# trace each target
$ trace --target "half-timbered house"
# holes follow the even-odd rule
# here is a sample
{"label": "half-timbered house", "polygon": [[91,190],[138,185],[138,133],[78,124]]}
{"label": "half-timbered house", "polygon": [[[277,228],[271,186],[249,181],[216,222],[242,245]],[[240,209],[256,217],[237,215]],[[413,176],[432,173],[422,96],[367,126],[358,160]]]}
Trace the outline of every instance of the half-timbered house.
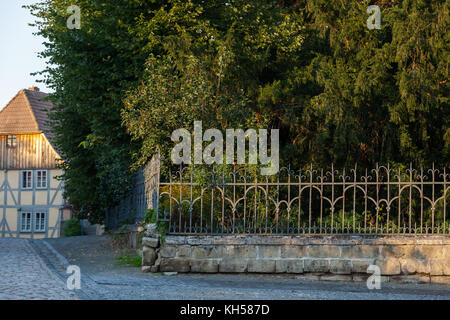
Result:
{"label": "half-timbered house", "polygon": [[65,203],[63,196],[63,183],[56,178],[63,173],[58,167],[60,156],[52,144],[52,135],[48,125],[48,113],[52,108],[52,103],[45,100],[47,94],[40,92],[38,88],[34,87],[19,91],[16,95],[0,112],[0,237],[42,238],[51,237],[59,237],[62,213]]}

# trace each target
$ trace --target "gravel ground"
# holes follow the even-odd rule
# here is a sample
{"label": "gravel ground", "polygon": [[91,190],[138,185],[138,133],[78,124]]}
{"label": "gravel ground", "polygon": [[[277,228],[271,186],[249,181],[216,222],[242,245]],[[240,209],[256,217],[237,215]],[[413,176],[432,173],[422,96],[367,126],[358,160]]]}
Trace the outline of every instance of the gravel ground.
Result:
{"label": "gravel ground", "polygon": [[84,294],[79,294],[83,298],[106,299],[131,299],[135,300],[146,299],[188,299],[192,300],[215,299],[228,299],[233,300],[256,299],[266,300],[335,299],[376,300],[380,299],[397,300],[409,299],[426,300],[442,299],[450,300],[450,286],[433,284],[408,284],[382,283],[382,290],[369,290],[364,282],[325,282],[309,281],[290,275],[225,274],[180,274],[168,276],[161,274],[154,274],[142,273],[139,268],[119,265],[116,258],[118,251],[113,248],[110,236],[83,236],[79,237],[52,239],[46,240],[54,249],[67,259],[68,263],[77,265],[81,268],[82,276],[82,286],[89,287]]}

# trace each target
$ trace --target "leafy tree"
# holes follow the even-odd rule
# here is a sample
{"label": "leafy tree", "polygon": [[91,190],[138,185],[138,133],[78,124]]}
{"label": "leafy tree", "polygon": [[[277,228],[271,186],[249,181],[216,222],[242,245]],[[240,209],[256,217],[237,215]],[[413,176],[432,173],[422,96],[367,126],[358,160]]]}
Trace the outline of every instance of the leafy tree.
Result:
{"label": "leafy tree", "polygon": [[165,51],[164,55],[156,57],[152,55],[147,62],[142,84],[136,89],[131,90],[125,102],[125,107],[122,112],[123,121],[129,132],[142,146],[136,156],[135,166],[143,165],[159,149],[166,159],[170,159],[170,150],[173,145],[170,139],[171,134],[175,129],[182,128],[192,129],[194,120],[202,120],[204,128],[256,128],[271,125],[272,112],[267,103],[262,105],[257,99],[266,86],[276,86],[285,72],[296,59],[303,39],[302,30],[298,16],[272,2],[241,1],[224,4],[220,1],[188,3],[174,1],[178,6],[161,8],[155,18],[159,21],[170,21],[174,27],[172,32],[161,39]]}
{"label": "leafy tree", "polygon": [[[128,192],[130,180],[130,151],[133,147],[129,137],[121,126],[120,110],[123,106],[121,101],[125,91],[139,79],[149,49],[146,35],[134,33],[139,19],[145,17],[151,9],[158,6],[154,2],[129,0],[117,2],[94,0],[47,0],[28,7],[37,18],[38,33],[48,40],[45,44],[46,48],[40,55],[49,59],[49,67],[41,73],[45,76],[45,83],[56,91],[52,96],[55,106],[55,111],[52,115],[56,144],[62,153],[66,196],[70,199],[71,204],[80,211],[80,218],[87,217],[93,222],[102,222],[106,208],[115,204]],[[66,10],[71,5],[78,5],[81,9],[81,29],[68,29],[66,23],[69,15]]]}
{"label": "leafy tree", "polygon": [[[193,120],[202,120],[205,128],[279,128],[282,146],[281,161],[298,169],[310,162],[325,168],[332,162],[340,166],[358,164],[371,167],[376,162],[387,162],[448,165],[450,157],[450,140],[448,94],[449,0],[360,1],[296,0],[275,1],[127,0],[116,2],[104,0],[47,0],[29,7],[37,18],[38,33],[48,39],[42,56],[50,59],[50,67],[42,72],[48,85],[55,90],[56,112],[52,115],[57,144],[63,155],[67,196],[73,205],[94,222],[103,220],[105,208],[115,204],[126,194],[130,184],[131,166],[135,169],[144,163],[159,149],[166,157],[172,145],[170,134],[176,128],[192,129]],[[382,16],[381,30],[369,30],[366,26],[368,4],[380,5]],[[66,27],[67,7],[74,4],[81,7],[81,30],[70,30]]]}
{"label": "leafy tree", "polygon": [[[162,1],[128,0],[117,2],[102,0],[46,0],[28,7],[37,19],[38,34],[47,39],[46,48],[40,55],[49,59],[49,67],[40,73],[49,87],[55,90],[52,99],[56,106],[52,116],[56,143],[62,154],[66,195],[74,207],[80,211],[80,217],[87,217],[93,222],[103,221],[106,208],[114,205],[129,192],[131,156],[139,153],[141,140],[133,142],[121,124],[121,112],[126,92],[136,89],[143,75],[147,59],[152,56],[172,57],[171,63],[182,73],[186,61],[194,61],[191,56],[196,58],[207,73],[207,88],[227,88],[231,94],[213,101],[222,105],[229,99],[236,102],[236,98],[242,95],[241,89],[256,92],[259,88],[260,78],[269,77],[275,71],[268,61],[278,59],[287,52],[293,52],[301,40],[294,20],[289,29],[281,25],[283,8],[270,1],[258,3],[247,1],[228,2],[216,1],[184,1],[178,0]],[[71,5],[78,5],[81,10],[81,29],[67,29],[66,22],[70,14],[65,10]],[[239,52],[239,60],[232,57],[233,52]],[[283,46],[273,46],[281,38]],[[235,104],[231,104],[224,109],[230,110]]]}

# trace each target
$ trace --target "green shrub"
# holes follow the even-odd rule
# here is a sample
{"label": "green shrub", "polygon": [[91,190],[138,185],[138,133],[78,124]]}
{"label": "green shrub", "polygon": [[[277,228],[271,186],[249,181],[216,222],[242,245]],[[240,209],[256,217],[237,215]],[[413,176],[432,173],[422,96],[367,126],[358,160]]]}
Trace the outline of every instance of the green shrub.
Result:
{"label": "green shrub", "polygon": [[144,223],[146,224],[151,223],[155,223],[156,221],[156,209],[148,209],[146,213],[145,214],[144,219]]}
{"label": "green shrub", "polygon": [[80,221],[76,218],[73,217],[65,222],[63,226],[63,236],[65,237],[76,236],[80,236],[81,234],[81,226]]}
{"label": "green shrub", "polygon": [[125,249],[117,258],[119,264],[121,265],[125,265],[137,267],[141,267],[142,265],[142,259],[140,255],[133,251],[128,249]]}

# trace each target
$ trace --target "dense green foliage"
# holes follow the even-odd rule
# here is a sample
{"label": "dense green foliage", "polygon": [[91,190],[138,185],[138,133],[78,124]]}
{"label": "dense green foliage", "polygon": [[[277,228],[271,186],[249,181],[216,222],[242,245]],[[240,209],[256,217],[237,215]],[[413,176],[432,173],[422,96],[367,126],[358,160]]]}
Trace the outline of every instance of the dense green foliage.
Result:
{"label": "dense green foliage", "polygon": [[[58,104],[53,118],[57,144],[63,153],[67,196],[73,205],[94,222],[102,220],[105,208],[117,203],[128,191],[131,167],[136,168],[144,163],[159,149],[166,158],[172,145],[170,133],[177,128],[192,129],[193,120],[203,120],[203,128],[280,128],[281,162],[298,169],[310,162],[326,168],[331,164],[372,166],[376,162],[384,162],[448,165],[450,158],[450,110],[448,102],[449,35],[448,30],[450,0],[369,1],[381,7],[382,23],[380,30],[369,30],[366,26],[368,1],[338,1],[318,0],[265,1],[135,0],[110,1],[102,0],[47,0],[30,8],[39,19],[39,33],[49,40],[44,55],[53,65],[45,72],[47,84],[56,90],[53,98]],[[81,30],[68,30],[66,7],[75,3],[81,7]]]}
{"label": "dense green foliage", "polygon": [[294,98],[300,107],[288,110],[278,110],[287,144],[282,158],[295,164],[297,160],[301,164],[311,161],[327,167],[332,162],[342,165],[351,165],[356,162],[365,166],[371,166],[376,162],[385,162],[389,161],[427,165],[432,163],[448,164],[450,158],[448,86],[449,40],[448,26],[449,18],[449,1],[406,0],[393,2],[383,1],[371,1],[381,7],[382,17],[381,30],[369,30],[366,26],[366,6],[357,1],[332,1],[318,0],[305,2],[304,16],[308,34],[301,52],[302,62],[294,67],[291,73],[287,75],[289,90],[280,94],[274,93],[275,100],[282,101],[288,98]]}
{"label": "dense green foliage", "polygon": [[258,102],[259,97],[282,80],[286,73],[298,59],[303,38],[302,32],[303,28],[299,22],[300,16],[271,2],[258,2],[247,0],[225,5],[220,1],[209,1],[207,5],[200,2],[182,7],[177,6],[162,8],[154,19],[173,22],[177,27],[161,39],[165,50],[164,56],[150,56],[147,62],[142,84],[127,96],[122,114],[124,123],[133,137],[142,143],[141,151],[137,155],[137,165],[142,165],[159,149],[165,159],[170,159],[169,152],[173,144],[170,139],[171,134],[175,129],[184,128],[193,131],[193,120],[202,120],[204,130],[211,128],[267,128],[273,116],[272,103]]}
{"label": "dense green foliage", "polygon": [[[138,17],[144,18],[148,11],[159,6],[147,1],[101,1],[81,0],[77,1],[49,0],[29,7],[38,18],[38,33],[49,40],[41,56],[49,58],[50,66],[45,72],[47,85],[55,90],[52,98],[56,104],[56,111],[53,115],[55,136],[55,141],[61,151],[64,162],[64,175],[66,195],[75,209],[80,210],[80,218],[88,217],[92,223],[103,221],[105,209],[115,204],[129,191],[130,177],[130,154],[133,147],[130,143],[130,139],[121,125],[120,111],[123,106],[122,101],[125,91],[139,79],[143,66],[148,55],[146,48],[149,44],[146,35],[137,34]],[[67,29],[66,21],[70,14],[65,11],[70,5],[78,5],[81,9],[81,29]]]}
{"label": "dense green foliage", "polygon": [[[450,156],[450,141],[448,93],[448,1],[404,1],[393,4],[382,1],[374,2],[382,7],[382,30],[369,30],[366,26],[366,3],[317,1],[298,1],[283,10],[248,4],[242,5],[235,14],[245,27],[236,32],[234,24],[221,24],[221,17],[235,6],[222,6],[212,19],[207,13],[203,16],[215,29],[209,29],[215,40],[213,44],[188,31],[201,29],[204,20],[193,19],[190,26],[181,29],[177,42],[166,41],[171,44],[164,57],[150,57],[142,85],[125,100],[123,119],[131,135],[143,143],[138,165],[144,163],[159,148],[166,157],[170,146],[170,132],[179,127],[191,128],[194,120],[202,119],[210,127],[276,127],[281,129],[283,147],[281,161],[298,168],[311,162],[326,168],[333,162],[340,166],[358,164],[371,167],[377,162],[415,163],[419,165],[448,164]],[[259,25],[262,30],[278,29],[267,34],[278,35],[268,44],[265,36],[253,28],[252,17],[263,11]]]}
{"label": "dense green foliage", "polygon": [[72,218],[64,222],[62,233],[63,237],[80,236],[81,234],[81,226],[80,221],[76,218]]}

